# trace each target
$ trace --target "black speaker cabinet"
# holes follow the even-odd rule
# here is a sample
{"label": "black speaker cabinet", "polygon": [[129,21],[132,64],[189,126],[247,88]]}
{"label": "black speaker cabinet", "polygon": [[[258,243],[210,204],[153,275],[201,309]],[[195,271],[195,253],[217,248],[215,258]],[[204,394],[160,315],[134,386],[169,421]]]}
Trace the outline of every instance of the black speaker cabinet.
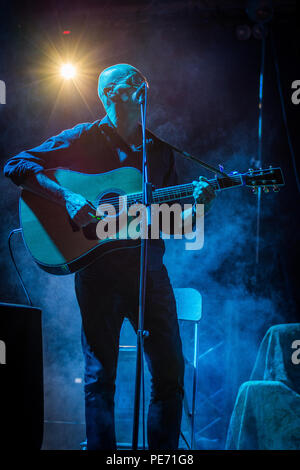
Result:
{"label": "black speaker cabinet", "polygon": [[43,370],[42,347],[41,309],[22,305],[0,303],[0,451],[10,450],[14,452],[21,450],[37,450],[41,448],[43,435]]}

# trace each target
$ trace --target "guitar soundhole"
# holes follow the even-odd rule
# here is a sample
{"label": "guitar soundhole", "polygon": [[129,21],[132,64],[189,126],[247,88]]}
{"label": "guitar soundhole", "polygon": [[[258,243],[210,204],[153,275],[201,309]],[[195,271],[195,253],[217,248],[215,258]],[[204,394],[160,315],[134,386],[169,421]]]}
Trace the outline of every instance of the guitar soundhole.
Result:
{"label": "guitar soundhole", "polygon": [[[96,208],[97,207],[103,204],[105,205],[106,203],[111,204],[115,207],[115,212],[118,217],[119,211],[119,205],[118,203],[120,194],[113,192],[108,192],[110,193],[105,193],[105,194],[98,197],[94,204]],[[82,228],[83,233],[85,237],[89,240],[97,240],[98,238],[96,231],[97,223],[98,221],[94,223],[92,223]]]}

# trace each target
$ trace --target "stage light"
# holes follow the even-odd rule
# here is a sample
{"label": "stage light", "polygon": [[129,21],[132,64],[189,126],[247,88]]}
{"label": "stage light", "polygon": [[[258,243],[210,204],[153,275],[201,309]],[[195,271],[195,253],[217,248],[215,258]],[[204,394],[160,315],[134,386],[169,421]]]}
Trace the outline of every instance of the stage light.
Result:
{"label": "stage light", "polygon": [[254,25],[252,30],[253,32],[253,36],[257,39],[261,39],[266,36],[268,32],[264,26],[263,24],[259,24],[259,23]]}
{"label": "stage light", "polygon": [[76,70],[75,68],[72,64],[68,63],[62,65],[60,70],[62,77],[64,77],[66,79],[70,79],[74,78],[76,74]]}
{"label": "stage light", "polygon": [[251,34],[251,28],[246,24],[242,25],[240,25],[236,27],[236,35],[238,40],[247,40],[250,38]]}
{"label": "stage light", "polygon": [[248,0],[247,5],[246,12],[251,20],[257,23],[264,23],[268,22],[272,19],[273,15],[273,11],[272,0]]}
{"label": "stage light", "polygon": [[81,99],[87,109],[90,113],[92,119],[94,112],[90,107],[89,102],[94,100],[94,92],[95,76],[99,75],[99,70],[102,64],[99,67],[99,58],[95,51],[90,47],[88,42],[83,40],[82,36],[76,37],[72,37],[72,30],[67,30],[62,29],[61,33],[64,31],[70,31],[71,34],[64,35],[60,34],[59,39],[46,38],[38,46],[40,53],[40,58],[31,70],[34,77],[33,83],[39,83],[43,90],[43,93],[52,99],[52,110],[49,117],[50,120],[58,107],[63,105],[62,95],[68,94],[68,102],[71,107],[71,100]]}

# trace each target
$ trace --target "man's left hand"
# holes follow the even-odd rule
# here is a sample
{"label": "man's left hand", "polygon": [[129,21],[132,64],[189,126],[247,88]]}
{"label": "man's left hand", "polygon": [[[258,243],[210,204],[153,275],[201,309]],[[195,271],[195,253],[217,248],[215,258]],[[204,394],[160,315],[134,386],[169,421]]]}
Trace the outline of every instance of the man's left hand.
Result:
{"label": "man's left hand", "polygon": [[207,212],[216,196],[216,194],[213,188],[207,181],[207,179],[201,176],[200,178],[199,176],[199,181],[193,181],[194,189],[193,196],[195,200],[196,203],[205,205],[205,212]]}

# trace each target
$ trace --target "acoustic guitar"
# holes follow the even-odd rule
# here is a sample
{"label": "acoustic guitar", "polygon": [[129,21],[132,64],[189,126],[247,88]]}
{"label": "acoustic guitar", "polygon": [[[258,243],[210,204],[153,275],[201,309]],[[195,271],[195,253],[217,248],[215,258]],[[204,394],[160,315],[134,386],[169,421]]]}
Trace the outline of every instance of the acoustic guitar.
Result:
{"label": "acoustic guitar", "polygon": [[[141,242],[140,238],[135,240],[126,238],[122,232],[128,228],[122,227],[115,237],[99,239],[96,230],[97,223],[92,223],[82,228],[76,227],[70,218],[65,208],[58,205],[45,198],[24,189],[21,194],[19,207],[20,219],[24,242],[34,260],[43,270],[56,275],[64,275],[76,272],[86,267],[96,259],[116,250],[137,248]],[[120,197],[126,200],[127,208],[136,203],[142,203],[142,175],[140,171],[131,167],[124,167],[106,173],[98,174],[86,174],[66,169],[45,170],[47,176],[66,188],[83,196],[97,208],[101,204],[110,204],[115,207],[118,215]],[[280,168],[271,168],[266,169],[250,170],[245,173],[234,172],[229,175],[208,180],[216,191],[243,186],[251,187],[254,193],[260,189],[268,192],[271,187],[276,192],[284,183],[282,172]],[[195,186],[191,183],[153,190],[153,203],[158,204],[180,201],[192,197]],[[128,225],[132,219],[128,216]]]}

